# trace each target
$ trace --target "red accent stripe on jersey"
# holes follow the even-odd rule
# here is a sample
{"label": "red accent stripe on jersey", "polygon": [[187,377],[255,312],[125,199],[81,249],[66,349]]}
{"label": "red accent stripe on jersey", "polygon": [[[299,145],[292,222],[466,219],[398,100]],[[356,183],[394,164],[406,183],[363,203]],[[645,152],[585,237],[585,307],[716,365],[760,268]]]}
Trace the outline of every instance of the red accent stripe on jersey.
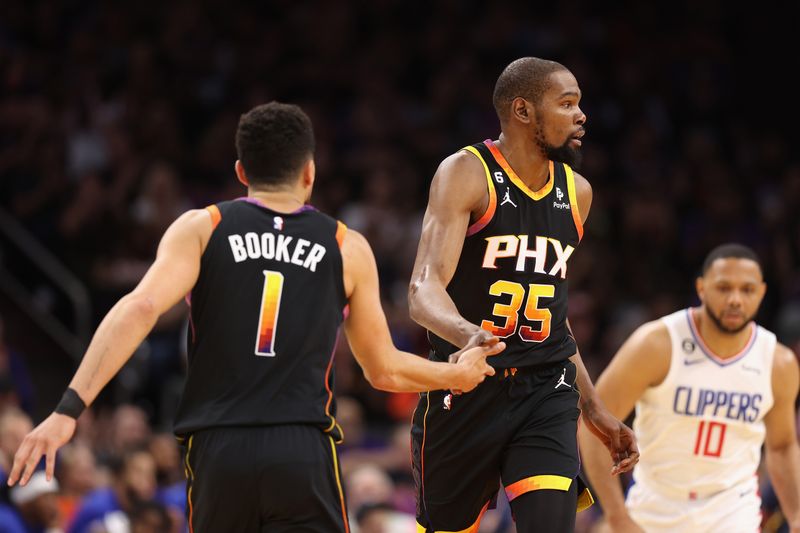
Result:
{"label": "red accent stripe on jersey", "polygon": [[552,191],[554,184],[554,168],[553,161],[549,161],[548,166],[548,179],[544,185],[537,191],[532,191],[516,173],[507,161],[501,152],[495,145],[491,139],[487,139],[483,142],[488,148],[497,162],[503,169],[506,173],[511,181],[525,194],[532,199],[536,201],[540,200],[546,196]]}
{"label": "red accent stripe on jersey", "polygon": [[706,343],[702,337],[696,323],[696,319],[692,308],[687,308],[687,319],[691,331],[702,351],[707,357],[719,365],[724,366],[731,364],[743,358],[750,350],[756,341],[758,328],[755,323],[751,323],[751,336],[741,351],[732,357],[724,358],[715,353],[711,349]]}
{"label": "red accent stripe on jersey", "polygon": [[211,216],[212,230],[216,228],[220,222],[222,217],[218,207],[215,205],[210,205],[205,208]]}

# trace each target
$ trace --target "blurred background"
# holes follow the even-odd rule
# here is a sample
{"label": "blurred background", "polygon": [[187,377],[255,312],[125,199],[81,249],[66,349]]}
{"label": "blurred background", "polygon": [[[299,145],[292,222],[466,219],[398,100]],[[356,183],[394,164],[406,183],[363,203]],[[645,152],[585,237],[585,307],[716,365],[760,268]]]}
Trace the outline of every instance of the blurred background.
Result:
{"label": "blurred background", "polygon": [[[367,235],[378,259],[385,308],[397,346],[423,355],[428,349],[424,331],[409,320],[406,293],[431,177],[442,159],[463,146],[500,134],[490,95],[502,67],[519,57],[532,55],[560,61],[578,77],[588,118],[582,172],[594,186],[594,201],[582,245],[570,261],[570,319],[590,373],[596,378],[628,334],[641,323],[697,302],[692,285],[705,254],[715,245],[734,240],[755,248],[762,260],[769,291],[757,319],[800,352],[800,158],[796,149],[798,114],[789,73],[798,67],[792,17],[765,2],[736,8],[720,0],[678,0],[657,5],[625,0],[609,6],[574,1],[511,3],[446,0],[422,4],[395,0],[316,2],[280,0],[248,5],[225,2],[104,2],[81,0],[4,1],[0,18],[0,472],[5,471],[22,435],[54,408],[101,317],[144,275],[164,229],[183,211],[247,194],[234,178],[234,135],[239,115],[255,105],[276,99],[301,105],[312,118],[318,140],[315,206]],[[187,308],[182,303],[162,317],[153,333],[80,421],[78,436],[59,456],[58,486],[46,483],[15,502],[0,488],[0,524],[8,512],[20,514],[28,526],[48,525],[70,531],[183,531],[185,501],[180,453],[171,434],[171,423],[184,376]],[[370,389],[343,341],[336,355],[339,419],[347,436],[341,454],[353,530],[368,533],[413,531],[414,501],[409,461],[408,426],[417,395],[389,394]],[[484,533],[513,533],[508,504],[502,500],[479,529]],[[765,531],[778,531],[782,523],[767,480],[763,480]],[[578,516],[578,532],[602,529],[598,506]]]}

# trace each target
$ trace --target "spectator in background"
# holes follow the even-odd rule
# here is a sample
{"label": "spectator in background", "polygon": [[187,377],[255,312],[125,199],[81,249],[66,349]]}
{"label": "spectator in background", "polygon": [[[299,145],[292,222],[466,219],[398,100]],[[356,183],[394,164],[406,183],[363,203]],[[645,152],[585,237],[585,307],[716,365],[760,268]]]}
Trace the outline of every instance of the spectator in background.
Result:
{"label": "spectator in background", "polygon": [[35,472],[27,485],[13,487],[10,492],[11,500],[18,512],[26,533],[63,533],[62,520],[58,510],[57,497],[59,486],[56,480],[47,481],[45,471]]}
{"label": "spectator in background", "polygon": [[6,407],[0,414],[0,481],[4,484],[13,463],[14,454],[25,436],[33,427],[32,421],[28,415],[18,408],[14,407]]}
{"label": "spectator in background", "polygon": [[129,523],[128,515],[139,503],[151,501],[156,497],[156,462],[145,447],[129,449],[112,466],[113,479],[111,487],[97,489],[86,497],[69,528],[69,533],[93,533],[92,527],[99,523],[107,525],[121,521]]}
{"label": "spectator in background", "polygon": [[84,498],[97,488],[98,474],[94,453],[86,444],[79,441],[75,441],[60,449],[55,474],[60,486],[60,491],[57,498],[59,512],[65,525],[71,524]]}

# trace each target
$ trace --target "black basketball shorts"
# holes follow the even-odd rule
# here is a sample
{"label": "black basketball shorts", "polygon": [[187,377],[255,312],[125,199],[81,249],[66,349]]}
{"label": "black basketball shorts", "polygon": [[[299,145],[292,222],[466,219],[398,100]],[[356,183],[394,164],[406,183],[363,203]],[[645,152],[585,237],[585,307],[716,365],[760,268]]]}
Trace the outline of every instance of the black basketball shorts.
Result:
{"label": "black basketball shorts", "polygon": [[577,440],[578,406],[579,393],[575,387],[576,367],[571,361],[542,366],[514,369],[498,369],[496,375],[488,378],[472,392],[454,396],[448,391],[432,391],[422,394],[413,418],[412,433],[412,456],[417,495],[417,520],[419,533],[477,531],[483,513],[494,504],[501,480],[510,502],[521,495],[534,490],[570,490],[572,483],[578,483],[578,511],[591,505],[592,499],[578,475],[580,469]]}
{"label": "black basketball shorts", "polygon": [[276,426],[216,428],[199,431],[183,439],[184,461],[187,477],[187,515],[191,533],[244,532],[348,532],[347,516],[342,487],[341,475],[333,439],[318,428],[304,425],[280,425]]}

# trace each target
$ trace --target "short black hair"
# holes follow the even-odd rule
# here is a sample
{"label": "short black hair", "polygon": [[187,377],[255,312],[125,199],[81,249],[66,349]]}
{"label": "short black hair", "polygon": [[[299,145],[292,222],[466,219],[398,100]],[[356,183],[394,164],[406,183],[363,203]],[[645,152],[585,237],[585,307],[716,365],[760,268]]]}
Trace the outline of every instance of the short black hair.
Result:
{"label": "short black hair", "polygon": [[760,269],[762,269],[762,265],[755,251],[744,245],[737,243],[727,243],[718,246],[711,250],[704,261],[702,269],[702,275],[705,275],[712,265],[717,259],[738,258],[751,260],[757,263]]}
{"label": "short black hair", "polygon": [[239,121],[235,140],[238,158],[244,168],[250,184],[254,186],[264,186],[268,188],[290,184],[307,161],[314,156],[315,144],[312,122],[299,106],[274,101],[257,106],[241,116]]}
{"label": "short black hair", "polygon": [[512,62],[502,71],[495,84],[493,95],[493,104],[497,114],[501,121],[505,120],[510,105],[514,98],[522,97],[536,104],[541,100],[543,94],[549,87],[550,82],[549,77],[552,73],[568,69],[558,62],[534,57],[523,57]]}

